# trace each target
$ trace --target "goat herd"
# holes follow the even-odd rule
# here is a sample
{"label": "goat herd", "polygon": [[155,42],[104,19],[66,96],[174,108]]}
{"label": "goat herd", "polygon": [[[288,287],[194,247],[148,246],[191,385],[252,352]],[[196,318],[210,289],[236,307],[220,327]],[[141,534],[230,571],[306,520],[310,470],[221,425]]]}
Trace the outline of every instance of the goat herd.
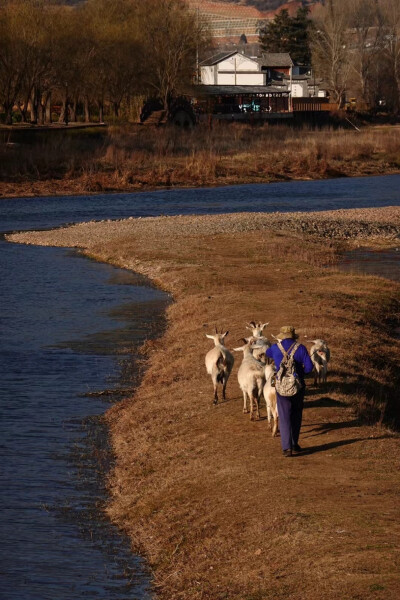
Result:
{"label": "goat herd", "polygon": [[[261,396],[264,396],[267,412],[268,424],[271,428],[271,420],[273,416],[272,437],[276,435],[278,428],[278,415],[276,393],[274,385],[275,366],[270,363],[266,356],[266,351],[271,345],[270,341],[262,334],[268,323],[257,323],[252,321],[245,327],[252,332],[250,337],[242,338],[243,345],[232,350],[236,352],[243,352],[243,359],[238,371],[238,382],[243,394],[243,413],[249,412],[247,406],[249,400],[251,421],[254,419],[254,409],[258,420],[260,416],[259,412]],[[234,364],[234,357],[224,344],[224,340],[229,331],[219,333],[215,327],[215,335],[206,334],[206,337],[213,340],[215,346],[206,354],[205,361],[207,372],[211,377],[214,389],[214,404],[218,404],[218,393],[217,389],[218,383],[222,384],[222,395],[225,400],[226,386]],[[310,350],[310,356],[314,366],[314,385],[327,381],[327,367],[330,357],[330,351],[325,341],[321,339],[312,340],[312,346]]]}

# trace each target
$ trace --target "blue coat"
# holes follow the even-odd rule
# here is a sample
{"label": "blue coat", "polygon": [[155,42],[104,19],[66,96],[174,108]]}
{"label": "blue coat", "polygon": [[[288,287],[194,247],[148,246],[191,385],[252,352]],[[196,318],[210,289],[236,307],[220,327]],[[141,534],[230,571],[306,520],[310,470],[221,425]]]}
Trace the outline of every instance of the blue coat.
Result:
{"label": "blue coat", "polygon": [[[294,359],[296,367],[296,372],[303,386],[305,385],[304,378],[305,374],[312,372],[313,368],[313,364],[310,357],[307,349],[304,345],[300,344],[294,355]],[[277,344],[273,344],[266,352],[267,357],[272,358],[278,372],[280,365],[283,356]],[[285,339],[281,341],[281,343],[286,352],[292,346],[295,340],[291,339]]]}

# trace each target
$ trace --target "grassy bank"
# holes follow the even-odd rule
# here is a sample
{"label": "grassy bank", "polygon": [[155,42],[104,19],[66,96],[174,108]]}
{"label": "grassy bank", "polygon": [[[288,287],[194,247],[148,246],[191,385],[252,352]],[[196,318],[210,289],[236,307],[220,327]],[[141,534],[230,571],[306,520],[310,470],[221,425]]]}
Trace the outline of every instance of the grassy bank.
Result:
{"label": "grassy bank", "polygon": [[156,128],[136,126],[112,126],[106,131],[81,131],[38,133],[27,142],[22,139],[10,145],[5,137],[0,146],[0,197],[36,195],[72,194],[134,190],[170,186],[195,186],[267,182],[296,179],[317,179],[335,177],[385,174],[400,172],[400,136],[398,127],[370,128],[358,132],[354,130],[319,131],[295,130],[285,126],[253,126],[234,123],[215,123],[212,128],[200,125],[192,131],[182,131],[176,128]]}
{"label": "grassy bank", "polygon": [[[394,244],[400,228],[400,208],[390,208],[287,216],[258,214],[160,218],[84,224],[61,230],[10,236],[15,241],[47,245],[80,246],[92,257],[144,273],[173,294],[175,301],[167,311],[168,327],[163,337],[142,347],[148,366],[136,395],[112,408],[107,414],[118,465],[110,482],[112,499],[108,514],[131,535],[133,547],[145,553],[152,569],[158,598],[190,600],[279,600],[396,599],[399,591],[399,437],[388,427],[398,416],[400,340],[393,334],[399,322],[400,285],[374,277],[345,274],[333,267],[338,250],[355,243]],[[229,329],[228,346],[235,347],[250,319],[269,321],[267,334],[276,333],[282,324],[293,323],[304,341],[318,337],[328,339],[333,355],[328,383],[320,389],[309,385],[300,444],[306,449],[303,455],[289,460],[281,457],[279,439],[272,439],[264,418],[256,423],[241,413],[242,401],[236,378],[239,355],[229,384],[227,401],[212,407],[212,387],[202,362],[211,342],[204,336],[217,326]]]}

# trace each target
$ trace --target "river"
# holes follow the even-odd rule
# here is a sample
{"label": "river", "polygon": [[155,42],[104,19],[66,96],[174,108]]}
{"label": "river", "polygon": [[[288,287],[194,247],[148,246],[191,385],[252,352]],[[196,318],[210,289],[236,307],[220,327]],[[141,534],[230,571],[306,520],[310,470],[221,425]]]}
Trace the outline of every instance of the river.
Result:
{"label": "river", "polygon": [[[98,467],[106,468],[110,460],[100,416],[109,405],[103,396],[92,395],[97,390],[121,386],[121,356],[134,361],[134,348],[148,337],[156,334],[169,298],[136,275],[82,258],[76,252],[63,249],[8,244],[0,239],[1,307],[1,342],[2,384],[0,392],[2,472],[1,477],[2,543],[1,598],[5,600],[68,600],[83,597],[118,600],[151,598],[151,581],[142,560],[130,554],[128,541],[99,517],[97,507],[106,498]],[[400,175],[380,177],[285,183],[73,197],[8,199],[0,201],[1,232],[55,227],[75,222],[140,216],[219,213],[249,211],[303,211],[400,205]],[[390,274],[399,262],[392,252],[386,259],[391,262]]]}

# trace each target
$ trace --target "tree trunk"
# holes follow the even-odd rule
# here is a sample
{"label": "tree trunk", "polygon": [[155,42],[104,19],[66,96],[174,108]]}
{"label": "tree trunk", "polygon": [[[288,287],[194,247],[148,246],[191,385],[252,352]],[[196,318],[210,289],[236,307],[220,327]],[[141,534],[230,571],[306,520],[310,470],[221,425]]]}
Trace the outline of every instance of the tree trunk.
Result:
{"label": "tree trunk", "polygon": [[66,90],[64,90],[63,95],[61,112],[60,113],[59,121],[57,122],[61,123],[65,122],[66,118],[67,102],[67,94]]}
{"label": "tree trunk", "polygon": [[12,125],[12,120],[13,108],[14,102],[3,102],[3,106],[5,114],[5,124],[8,125]]}
{"label": "tree trunk", "polygon": [[71,106],[70,114],[70,118],[72,122],[76,122],[77,120],[77,100],[75,97]]}
{"label": "tree trunk", "polygon": [[19,102],[18,103],[18,107],[20,111],[23,123],[27,123],[28,121],[28,109],[32,92],[32,87],[29,92],[26,95],[25,99],[23,103]]}
{"label": "tree trunk", "polygon": [[35,88],[33,88],[31,96],[29,103],[30,118],[30,122],[33,124],[35,124],[35,96],[36,92]]}
{"label": "tree trunk", "polygon": [[48,93],[41,95],[40,104],[40,122],[43,126],[44,125],[46,121],[47,111],[47,107],[49,95],[49,93]]}
{"label": "tree trunk", "polygon": [[46,107],[45,112],[45,116],[46,120],[48,123],[52,123],[52,101],[51,92],[49,92],[47,96]]}
{"label": "tree trunk", "polygon": [[120,104],[119,102],[114,102],[113,104],[114,112],[114,116],[117,117],[119,116],[119,112]]}
{"label": "tree trunk", "polygon": [[84,101],[84,117],[85,123],[90,123],[90,109],[89,100],[87,96],[85,96]]}
{"label": "tree trunk", "polygon": [[102,123],[104,122],[104,106],[102,101],[100,101],[98,102],[99,112],[99,122]]}
{"label": "tree trunk", "polygon": [[65,99],[63,99],[60,113],[58,121],[60,123],[64,122],[65,116],[65,106],[66,104]]}
{"label": "tree trunk", "polygon": [[21,121],[24,123],[28,122],[27,121],[27,117],[26,104],[22,104],[21,102],[18,102],[18,108],[20,112],[21,116]]}
{"label": "tree trunk", "polygon": [[41,96],[40,91],[36,86],[33,90],[31,104],[31,123],[34,124],[38,124],[39,115],[40,97]]}
{"label": "tree trunk", "polygon": [[396,103],[395,108],[396,114],[400,114],[400,70],[397,59],[394,64],[394,73],[395,83],[397,88],[396,99]]}

